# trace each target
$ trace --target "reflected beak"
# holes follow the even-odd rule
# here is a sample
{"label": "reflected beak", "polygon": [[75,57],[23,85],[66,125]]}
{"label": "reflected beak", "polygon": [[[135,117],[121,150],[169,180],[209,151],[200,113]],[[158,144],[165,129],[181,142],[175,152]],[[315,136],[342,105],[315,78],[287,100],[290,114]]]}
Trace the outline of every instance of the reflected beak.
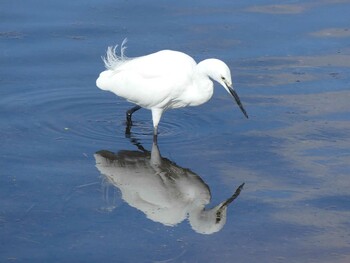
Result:
{"label": "reflected beak", "polygon": [[246,183],[242,183],[236,190],[234,194],[224,202],[222,204],[219,209],[223,209],[233,202],[239,195],[241,192],[245,184]]}
{"label": "reflected beak", "polygon": [[242,190],[245,184],[245,182],[238,187],[233,195],[224,202],[223,202],[219,208],[216,213],[216,223],[218,223],[220,222],[222,218],[222,214],[223,212],[228,206],[230,204],[238,197]]}
{"label": "reflected beak", "polygon": [[248,115],[242,104],[238,95],[234,89],[233,90],[232,85],[229,85],[225,83],[226,86],[229,92],[234,98],[236,102],[240,108],[242,112],[245,116],[247,119],[248,117]]}

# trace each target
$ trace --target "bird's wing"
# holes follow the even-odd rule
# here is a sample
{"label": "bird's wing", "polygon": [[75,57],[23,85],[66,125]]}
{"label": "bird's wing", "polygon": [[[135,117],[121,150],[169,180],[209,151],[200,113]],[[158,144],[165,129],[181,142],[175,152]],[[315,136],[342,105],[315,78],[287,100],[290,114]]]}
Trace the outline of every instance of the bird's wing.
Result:
{"label": "bird's wing", "polygon": [[164,76],[171,76],[183,74],[187,74],[193,71],[193,68],[197,63],[189,56],[181,52],[168,50],[164,50],[144,56],[131,59],[127,61],[115,69],[115,73],[126,71],[132,71],[133,74],[137,74],[141,77],[146,79],[153,78],[164,78]]}
{"label": "bird's wing", "polygon": [[127,60],[113,70],[108,70],[101,73],[96,83],[99,88],[111,91],[117,95],[126,99],[130,102],[134,103],[148,109],[155,107],[165,107],[181,94],[188,87],[192,84],[193,73],[196,63],[191,57],[183,53],[175,51],[166,50],[144,56]]}

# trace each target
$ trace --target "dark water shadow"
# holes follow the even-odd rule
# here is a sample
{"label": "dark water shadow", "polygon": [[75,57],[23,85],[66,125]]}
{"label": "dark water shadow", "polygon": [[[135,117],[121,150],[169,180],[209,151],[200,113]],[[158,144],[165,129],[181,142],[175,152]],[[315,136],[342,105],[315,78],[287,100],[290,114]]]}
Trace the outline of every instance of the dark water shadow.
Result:
{"label": "dark water shadow", "polygon": [[155,222],[159,222],[167,226],[175,226],[186,219],[188,219],[192,229],[196,232],[202,234],[212,234],[221,230],[226,223],[227,211],[228,206],[238,197],[244,185],[244,183],[237,188],[233,195],[214,207],[209,209],[204,208],[210,203],[211,197],[210,187],[204,182],[202,178],[187,168],[181,167],[172,161],[161,156],[157,143],[153,142],[151,151],[146,150],[135,138],[130,141],[139,149],[134,151],[124,150],[114,153],[107,150],[100,150],[94,155],[96,162],[96,166],[106,182],[120,190],[123,200],[129,205],[143,212],[147,218]]}

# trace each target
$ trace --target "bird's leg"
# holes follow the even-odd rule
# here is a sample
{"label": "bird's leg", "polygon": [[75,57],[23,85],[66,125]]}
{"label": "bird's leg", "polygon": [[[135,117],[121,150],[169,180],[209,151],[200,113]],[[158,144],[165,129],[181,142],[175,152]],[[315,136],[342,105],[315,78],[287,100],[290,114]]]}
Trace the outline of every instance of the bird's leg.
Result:
{"label": "bird's leg", "polygon": [[154,108],[150,111],[152,111],[152,117],[154,130],[153,131],[154,140],[156,143],[158,131],[158,125],[160,120],[163,113],[163,109],[155,108]]}
{"label": "bird's leg", "polygon": [[153,137],[153,142],[156,146],[158,143],[158,138],[157,134],[154,134]]}
{"label": "bird's leg", "polygon": [[131,126],[132,124],[132,118],[131,118],[133,113],[141,108],[141,107],[137,105],[133,107],[126,112],[126,114],[127,124]]}
{"label": "bird's leg", "polygon": [[133,113],[141,108],[141,107],[137,105],[127,111],[126,114],[126,127],[125,134],[130,134],[130,132],[132,124],[132,115]]}

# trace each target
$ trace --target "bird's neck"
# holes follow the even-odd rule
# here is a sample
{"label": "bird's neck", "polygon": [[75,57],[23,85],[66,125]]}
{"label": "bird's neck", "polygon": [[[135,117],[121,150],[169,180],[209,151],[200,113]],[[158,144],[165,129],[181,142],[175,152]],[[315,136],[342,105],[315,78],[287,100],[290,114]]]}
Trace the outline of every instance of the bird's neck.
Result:
{"label": "bird's neck", "polygon": [[198,63],[196,69],[196,73],[199,75],[204,75],[208,77],[206,78],[212,78],[210,79],[216,80],[217,78],[214,63],[216,59],[207,59]]}
{"label": "bird's neck", "polygon": [[205,59],[204,61],[200,62],[196,67],[193,78],[194,78],[192,89],[189,90],[190,94],[191,101],[189,105],[191,106],[195,106],[200,105],[206,102],[212,97],[213,93],[213,83],[211,79],[210,71],[210,67],[206,61]]}

